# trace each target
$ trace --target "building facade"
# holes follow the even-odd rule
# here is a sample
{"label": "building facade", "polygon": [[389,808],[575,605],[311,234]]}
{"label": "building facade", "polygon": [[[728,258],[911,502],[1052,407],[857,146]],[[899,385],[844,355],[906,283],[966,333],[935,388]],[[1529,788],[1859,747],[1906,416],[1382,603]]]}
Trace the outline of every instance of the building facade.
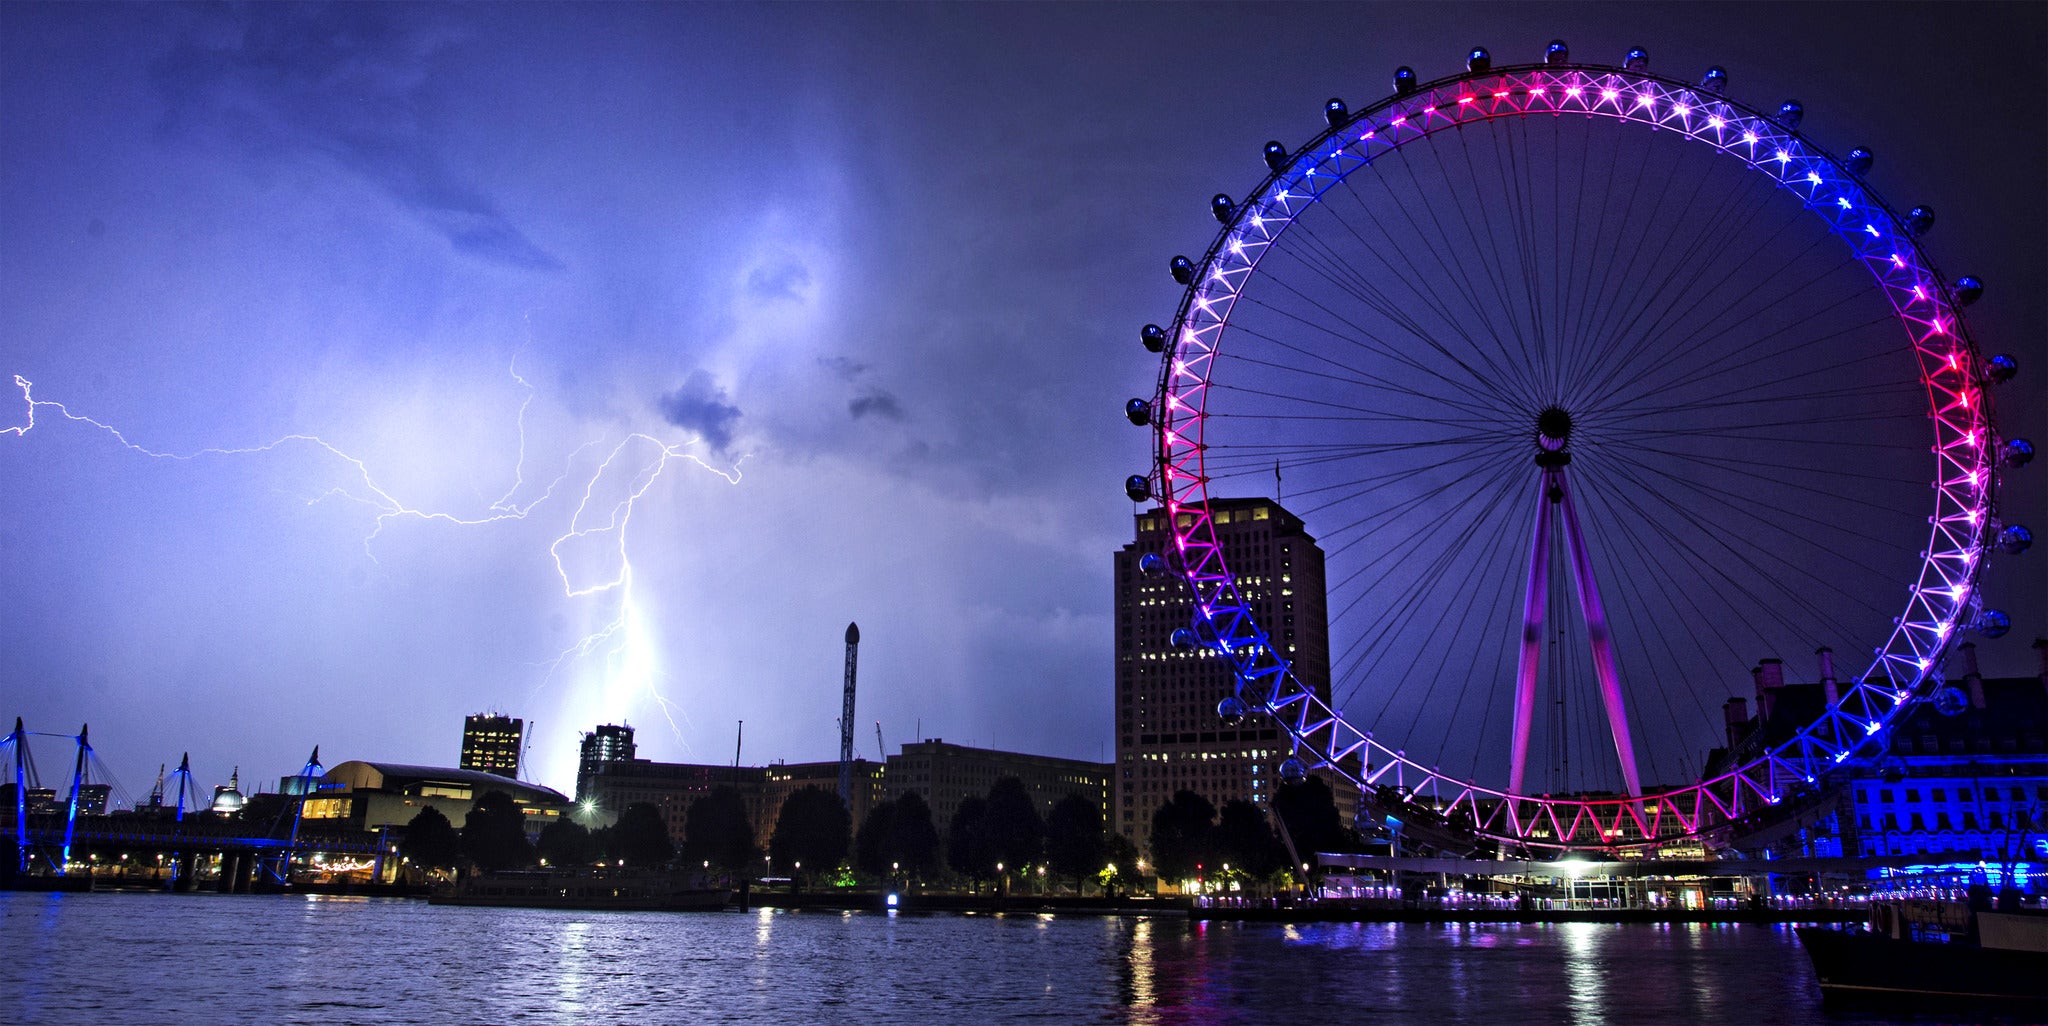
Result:
{"label": "building facade", "polygon": [[[773,820],[789,796],[805,787],[816,787],[836,796],[838,788],[839,762],[834,760],[826,762],[794,763],[777,763],[764,768],[761,807],[771,811],[765,831],[757,829],[757,839],[764,847],[773,828]],[[851,764],[851,790],[849,810],[853,829],[857,831],[875,805],[885,798],[885,765],[857,757]]]}
{"label": "building facade", "polygon": [[1921,703],[1890,729],[1885,756],[1858,772],[1845,797],[1839,832],[1845,855],[1925,855],[1930,866],[2015,865],[2023,876],[2033,876],[2048,868],[2048,642],[2036,641],[2044,662],[2038,677],[1984,678],[1978,675],[1973,644],[1958,646],[1964,677],[1951,680],[1963,697],[1962,708],[1946,715],[1936,703]]}
{"label": "building facade", "polygon": [[518,779],[524,739],[522,719],[492,713],[466,715],[458,765],[462,769],[486,772],[511,779]]}
{"label": "building facade", "polygon": [[[757,843],[765,849],[785,800],[802,787],[813,786],[837,795],[839,762],[778,763],[765,767],[666,763],[634,758],[587,760],[577,783],[578,818],[588,826],[612,822],[628,805],[645,802],[658,810],[675,845],[684,843],[689,809],[697,800],[723,784],[735,787],[745,803]],[[855,830],[884,794],[882,765],[859,758],[852,763],[853,791],[850,812]]]}
{"label": "building facade", "polygon": [[328,769],[317,790],[303,800],[302,817],[309,821],[338,821],[356,829],[404,828],[421,810],[431,807],[441,812],[459,830],[477,799],[491,791],[504,792],[523,813],[526,834],[530,839],[569,810],[569,799],[553,789],[506,779],[496,774],[478,770],[350,760]]}
{"label": "building facade", "polygon": [[1068,794],[1080,794],[1107,812],[1109,767],[1099,763],[1009,752],[946,743],[938,738],[903,745],[897,755],[889,756],[882,779],[887,799],[894,800],[916,791],[931,808],[934,824],[943,836],[961,802],[968,797],[986,797],[995,782],[1005,777],[1018,777],[1032,797],[1042,818]]}
{"label": "building facade", "polygon": [[[1883,754],[1854,769],[1812,822],[1775,845],[1781,854],[1860,857],[1923,856],[1926,873],[1984,871],[1995,874],[2008,865],[2027,878],[2048,870],[2048,642],[2036,641],[2043,663],[2036,677],[1984,678],[1978,673],[1974,643],[1957,646],[1961,676],[1948,678],[1956,693],[1951,704],[1924,702],[1909,710],[1886,731]],[[1815,719],[1839,693],[1828,654],[1823,650],[1818,683],[1786,683],[1778,660],[1764,660],[1755,671],[1757,707],[1752,714],[1743,698],[1731,699],[1725,709],[1730,746],[1710,759],[1709,772],[1740,762]]]}
{"label": "building facade", "polygon": [[[1115,555],[1115,740],[1111,827],[1144,850],[1154,812],[1178,790],[1194,791],[1218,806],[1240,798],[1263,806],[1277,786],[1277,766],[1291,754],[1287,735],[1269,720],[1252,717],[1233,727],[1218,720],[1217,704],[1235,688],[1231,666],[1208,648],[1174,646],[1173,632],[1191,625],[1193,610],[1186,584],[1173,572],[1146,574],[1142,563],[1147,555],[1169,556],[1174,533],[1163,507],[1137,514],[1134,540]],[[1325,702],[1329,701],[1330,663],[1324,555],[1299,518],[1268,498],[1210,499],[1209,510],[1225,561],[1258,622],[1268,630],[1273,644],[1292,661],[1297,678]],[[1356,792],[1333,774],[1325,775],[1348,827],[1356,815]]]}
{"label": "building facade", "polygon": [[[742,796],[757,838],[764,843],[779,810],[779,801],[772,809],[766,805],[766,773],[761,767],[736,767],[729,765],[662,763],[641,759],[586,759],[579,776],[576,796],[579,821],[590,827],[609,824],[632,803],[647,803],[656,808],[667,827],[672,842],[679,846],[684,842],[688,810],[699,799],[721,785],[734,786]],[[833,783],[836,789],[836,762]]]}

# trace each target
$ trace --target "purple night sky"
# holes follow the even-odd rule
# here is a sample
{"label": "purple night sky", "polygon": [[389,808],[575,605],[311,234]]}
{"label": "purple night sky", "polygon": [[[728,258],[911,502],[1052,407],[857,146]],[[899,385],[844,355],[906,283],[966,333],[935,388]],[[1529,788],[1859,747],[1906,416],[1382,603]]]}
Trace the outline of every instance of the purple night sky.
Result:
{"label": "purple night sky", "polygon": [[[1763,107],[1797,96],[1821,146],[1876,150],[1875,186],[1895,205],[1939,208],[1929,251],[1945,272],[1987,280],[1970,325],[1984,351],[2016,353],[2023,377],[2000,393],[2000,427],[2042,444],[2048,356],[2048,15],[2040,6],[1272,6],[120,5],[0,5],[0,381],[22,375],[44,404],[29,432],[0,434],[1,713],[65,734],[82,723],[132,799],[187,749],[200,780],[272,787],[318,743],[324,758],[453,764],[463,715],[493,708],[534,722],[530,776],[570,790],[577,734],[601,722],[631,721],[648,758],[723,762],[744,719],[747,762],[836,758],[841,635],[849,619],[863,631],[857,752],[924,737],[1103,760],[1111,747],[1110,556],[1132,529],[1120,480],[1145,468],[1147,435],[1122,420],[1121,402],[1153,384],[1137,326],[1169,319],[1178,295],[1165,261],[1213,236],[1207,198],[1257,181],[1260,143],[1313,136],[1323,99],[1378,100],[1396,64],[1441,76],[1476,42],[1503,63],[1533,59],[1557,36],[1582,60],[1615,61],[1632,44],[1679,78],[1725,64],[1733,96]],[[2032,673],[2031,639],[2048,631],[2048,552],[1988,572],[1987,600],[2013,614],[2012,634],[1982,645],[1988,673]],[[2008,486],[2008,519],[2048,529],[2043,467]],[[36,743],[46,781],[69,766],[61,741]],[[0,427],[26,426],[30,407],[8,387]]]}

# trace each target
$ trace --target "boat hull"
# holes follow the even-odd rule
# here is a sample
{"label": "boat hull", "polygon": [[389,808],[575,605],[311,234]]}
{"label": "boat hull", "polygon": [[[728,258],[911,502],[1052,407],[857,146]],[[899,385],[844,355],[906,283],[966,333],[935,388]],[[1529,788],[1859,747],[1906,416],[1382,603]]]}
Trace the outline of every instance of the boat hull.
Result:
{"label": "boat hull", "polygon": [[2048,1014],[2048,953],[1898,939],[1877,934],[1808,926],[1795,931],[1812,960],[1825,1001],[1863,1005],[1909,1002],[1937,1006],[1983,1005]]}

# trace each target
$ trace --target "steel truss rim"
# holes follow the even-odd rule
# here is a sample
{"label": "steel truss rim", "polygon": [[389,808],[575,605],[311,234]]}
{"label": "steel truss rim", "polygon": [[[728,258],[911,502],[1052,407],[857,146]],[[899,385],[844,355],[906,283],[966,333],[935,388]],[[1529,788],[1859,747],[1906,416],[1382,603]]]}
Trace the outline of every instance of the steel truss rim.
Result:
{"label": "steel truss rim", "polygon": [[[1236,695],[1286,729],[1296,753],[1367,791],[1391,783],[1404,794],[1430,794],[1443,817],[1465,816],[1463,829],[1479,837],[1537,849],[1620,849],[1669,843],[1659,832],[1669,815],[1689,838],[1751,818],[1812,787],[1940,684],[1940,663],[1976,605],[1976,588],[1996,510],[1996,436],[1980,356],[1950,287],[1901,218],[1838,159],[1765,113],[1689,84],[1637,70],[1585,64],[1526,64],[1451,75],[1386,98],[1343,119],[1297,150],[1238,204],[1194,269],[1171,326],[1154,395],[1154,488],[1173,536],[1174,568],[1187,583],[1208,643],[1232,663]],[[1926,549],[1906,609],[1868,667],[1827,711],[1784,742],[1730,771],[1686,786],[1627,798],[1579,799],[1513,794],[1443,773],[1353,727],[1293,675],[1240,594],[1209,519],[1204,438],[1210,369],[1236,300],[1255,276],[1259,260],[1323,193],[1393,149],[1460,125],[1544,114],[1577,114],[1672,131],[1740,159],[1821,216],[1867,268],[1908,334],[1936,436],[1935,508]],[[1363,759],[1355,773],[1344,761]]]}

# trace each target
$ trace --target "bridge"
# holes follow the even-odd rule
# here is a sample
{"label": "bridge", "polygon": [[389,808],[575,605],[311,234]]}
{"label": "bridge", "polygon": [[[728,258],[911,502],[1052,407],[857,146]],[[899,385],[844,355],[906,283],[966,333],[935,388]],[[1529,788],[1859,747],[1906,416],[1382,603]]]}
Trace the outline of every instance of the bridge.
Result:
{"label": "bridge", "polygon": [[[229,816],[210,810],[192,780],[187,756],[169,777],[160,776],[149,799],[131,809],[110,809],[108,775],[91,748],[84,725],[75,736],[26,731],[21,718],[0,743],[13,773],[0,792],[0,887],[45,885],[80,874],[89,878],[101,867],[162,866],[170,875],[161,882],[174,889],[191,889],[204,869],[217,873],[218,889],[238,891],[285,883],[294,867],[320,856],[368,859],[379,877],[392,847],[379,833],[305,824],[302,814],[305,794],[261,795]],[[76,744],[73,772],[61,803],[56,788],[41,788],[29,747],[30,736],[61,737]],[[317,746],[298,777],[311,780],[321,772]]]}

